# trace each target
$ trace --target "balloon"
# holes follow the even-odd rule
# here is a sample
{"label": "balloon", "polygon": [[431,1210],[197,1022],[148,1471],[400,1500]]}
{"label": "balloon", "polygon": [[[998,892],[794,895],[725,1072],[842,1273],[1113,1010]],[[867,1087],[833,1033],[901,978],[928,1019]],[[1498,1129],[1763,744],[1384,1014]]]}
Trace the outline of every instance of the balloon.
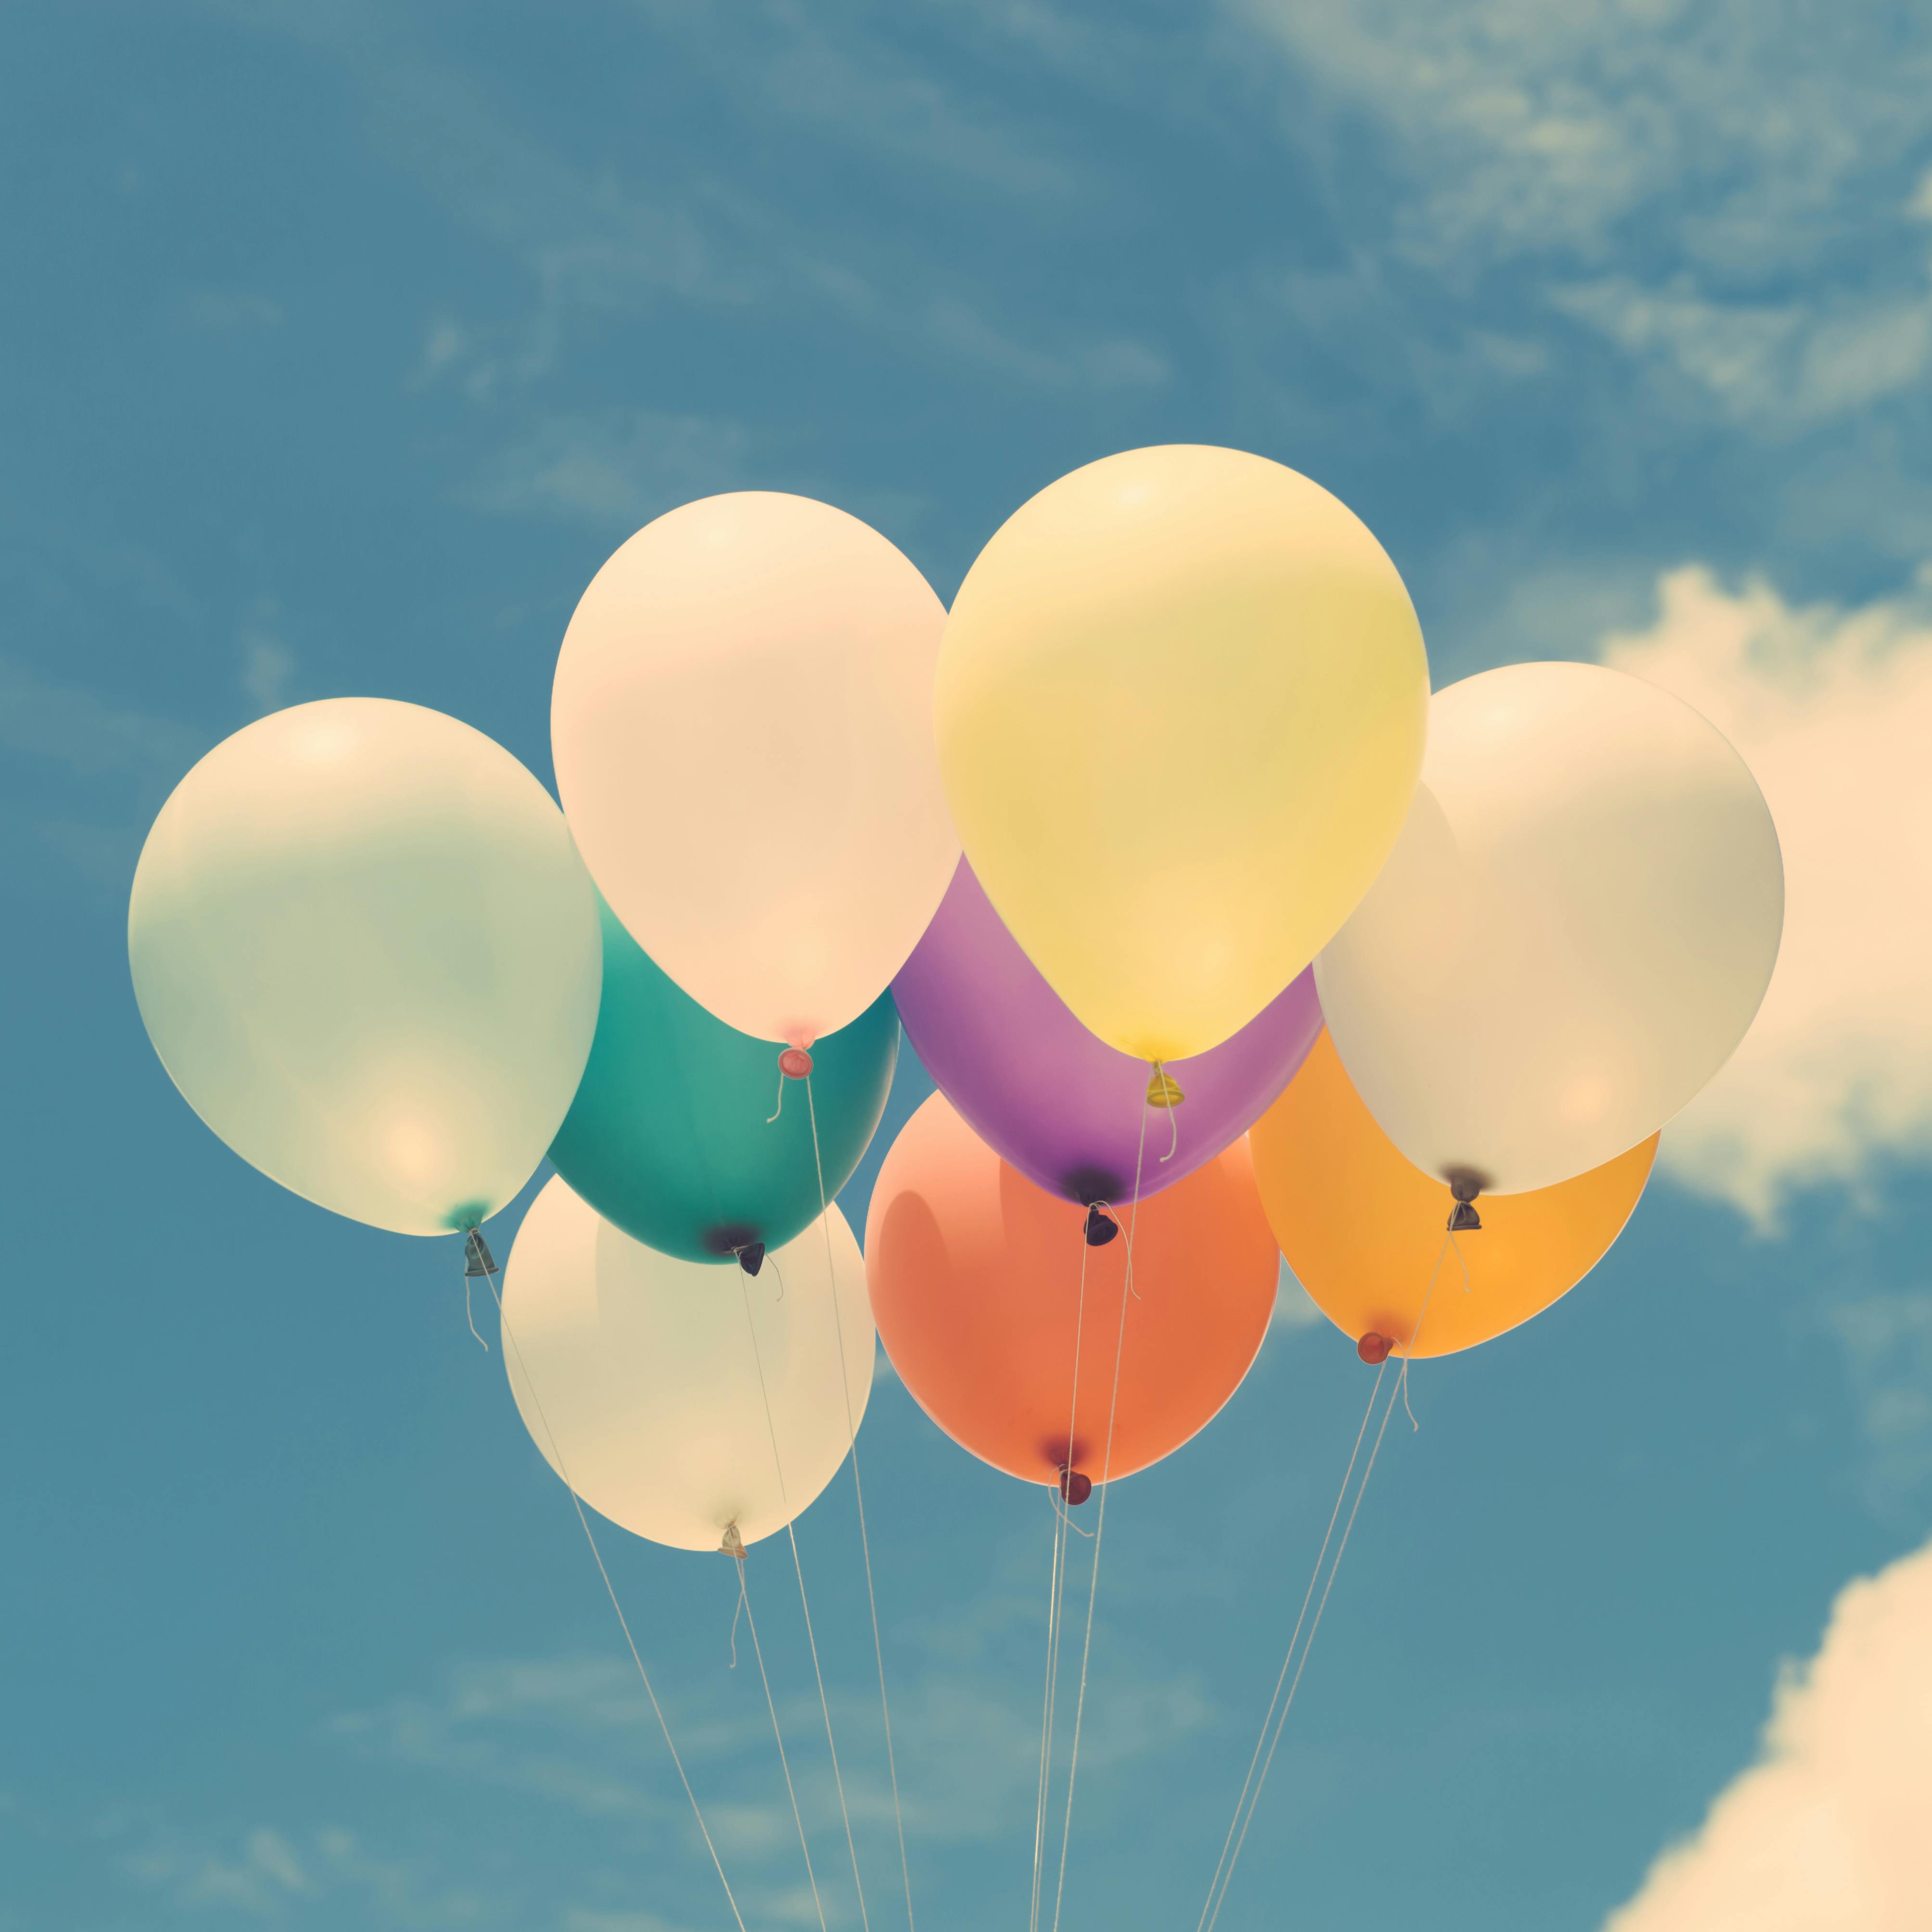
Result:
{"label": "balloon", "polygon": [[881,536],[843,512],[794,495],[750,491],[711,497],[669,512],[631,538],[600,569],[572,617],[557,666],[551,707],[554,757],[566,814],[592,877],[634,940],[686,993],[742,1032],[802,1046],[851,1023],[883,992],[932,916],[959,856],[938,777],[932,722],[932,684],[944,609],[915,567]]}
{"label": "balloon", "polygon": [[142,851],[130,896],[128,942],[136,998],[156,1052],[189,1104],[229,1146],[278,1182],[334,1210],[394,1232],[426,1235],[472,1226],[508,1201],[532,1173],[570,1104],[596,1024],[601,970],[594,894],[556,807],[532,774],[487,736],[438,712],[386,699],[343,698],[301,705],[260,719],[221,742],[188,772],[162,808]]}
{"label": "balloon", "polygon": [[1537,1190],[1598,1166],[1652,1134],[1700,1090],[1730,1055],[1755,1015],[1776,960],[1783,915],[1782,862],[1771,815],[1745,764],[1713,726],[1679,699],[1625,674],[1579,662],[1516,664],[1463,680],[1435,698],[1424,780],[1395,852],[1366,898],[1316,964],[1322,1005],[1340,1058],[1362,1100],[1398,1148],[1428,1174],[1464,1171],[1492,1194]]}
{"label": "balloon", "polygon": [[827,1202],[850,1176],[881,1118],[896,1060],[899,1024],[891,1000],[883,995],[855,1022],[816,1043],[810,1097],[799,1083],[788,1081],[777,1120],[770,1120],[780,1090],[770,1044],[730,1028],[681,992],[635,944],[608,907],[600,901],[604,950],[603,996],[588,1066],[550,1154],[559,1172],[586,1203],[634,1239],[688,1262],[724,1262],[745,1246],[779,1247],[816,1220]]}
{"label": "balloon", "polygon": [[544,1457],[585,1502],[632,1533],[676,1548],[716,1551],[732,1524],[747,1545],[783,1528],[820,1493],[843,1461],[869,1396],[874,1348],[862,1259],[850,1228],[836,1204],[797,1238],[766,1256],[758,1276],[674,1258],[629,1239],[553,1178],[529,1209],[512,1250],[504,1279],[505,1366],[520,1414]]}
{"label": "balloon", "polygon": [[1143,1199],[1193,1171],[1245,1132],[1292,1076],[1322,1025],[1311,973],[1304,972],[1240,1031],[1203,1056],[1175,1061],[1166,1070],[1186,1096],[1172,1120],[1156,1114],[1141,1144],[1142,1097],[1149,1084],[1146,1064],[1118,1052],[1088,1033],[1042,977],[1000,921],[964,860],[932,925],[892,985],[894,1002],[920,1061],[976,1134],[1039,1186],[1079,1203],[1124,1202],[1132,1192],[1138,1158]]}
{"label": "balloon", "polygon": [[1130,452],[1081,468],[1033,497],[996,532],[967,574],[947,623],[935,698],[940,770],[967,856],[1001,919],[1058,994],[1102,1040],[1143,1061],[1196,1055],[1235,1034],[1306,966],[1367,890],[1401,829],[1422,758],[1429,688],[1422,637],[1400,576],[1364,524],[1318,484],[1266,459],[1224,448],[1174,446]]}
{"label": "balloon", "polygon": [[[934,1094],[913,1116],[885,1159],[872,1197],[865,1246],[872,1310],[885,1349],[910,1394],[944,1432],[984,1460],[1024,1481],[1056,1484],[1064,1464],[1094,1482],[1126,1477],[1172,1452],[1201,1430],[1224,1406],[1256,1358],[1272,1312],[1279,1261],[1240,1141],[1133,1214],[1133,1290],[1122,1316],[1127,1240],[1088,1246],[1081,1208],[1040,1190],[980,1141],[943,1095]],[[1107,1426],[1118,1358],[1120,1382],[1109,1454]]]}
{"label": "balloon", "polygon": [[1255,1173],[1264,1206],[1291,1269],[1319,1308],[1353,1341],[1375,1336],[1418,1358],[1456,1353],[1522,1324],[1559,1298],[1598,1262],[1622,1231],[1646,1184],[1658,1141],[1655,1134],[1601,1166],[1552,1186],[1480,1202],[1480,1231],[1458,1234],[1455,1253],[1444,1253],[1444,1228],[1454,1204],[1448,1185],[1418,1170],[1383,1134],[1349,1082],[1331,1040],[1324,1035],[1287,1089],[1250,1132]]}

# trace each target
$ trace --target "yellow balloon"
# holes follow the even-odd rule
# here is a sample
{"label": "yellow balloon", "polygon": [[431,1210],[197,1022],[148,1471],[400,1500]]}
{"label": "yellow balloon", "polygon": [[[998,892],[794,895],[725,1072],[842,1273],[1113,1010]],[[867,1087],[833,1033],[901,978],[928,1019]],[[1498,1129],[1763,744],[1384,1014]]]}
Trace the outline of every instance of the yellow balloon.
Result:
{"label": "yellow balloon", "polygon": [[1089,1029],[1120,1050],[1151,1061],[1183,1058],[1212,1048],[1246,1023],[1309,963],[1362,898],[1400,833],[1421,766],[1430,694],[1421,632],[1400,576],[1370,531],[1342,502],[1306,477],[1263,458],[1216,447],[1171,446],[1129,452],[1078,469],[1031,499],[994,535],[962,584],[947,624],[939,667],[935,711],[942,778],[964,849],[999,914],[1048,981]]}

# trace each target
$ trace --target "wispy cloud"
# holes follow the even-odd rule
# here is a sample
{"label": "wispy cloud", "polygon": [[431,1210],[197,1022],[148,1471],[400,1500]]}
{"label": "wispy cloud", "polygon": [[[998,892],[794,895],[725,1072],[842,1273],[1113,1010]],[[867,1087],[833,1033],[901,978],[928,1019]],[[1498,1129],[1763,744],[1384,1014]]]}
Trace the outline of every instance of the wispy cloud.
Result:
{"label": "wispy cloud", "polygon": [[1916,1932],[1932,1922],[1932,1862],[1925,1850],[1926,1796],[1932,1783],[1932,1546],[1848,1586],[1838,1598],[1817,1655],[1804,1666],[1787,1666],[1778,1684],[1760,1760],[1718,1796],[1700,1831],[1658,1861],[1635,1898],[1607,1920],[1604,1932],[1709,1932],[1732,1926],[1756,1932]]}
{"label": "wispy cloud", "polygon": [[1496,271],[1528,271],[1540,280],[1542,298],[1737,418],[1772,428],[1857,412],[1918,382],[1932,362],[1932,308],[1923,230],[1915,225],[1924,165],[1922,99],[1932,81],[1932,46],[1882,8],[1819,18],[1796,1],[1688,8],[1673,0],[1577,0],[1573,5],[1492,0],[1450,8],[1414,0],[1229,0],[1230,10],[1278,42],[1300,71],[1373,120],[1383,138],[1382,163],[1402,183],[1389,226],[1364,241],[1461,292]]}
{"label": "wispy cloud", "polygon": [[147,1826],[138,1847],[123,1853],[123,1868],[140,1885],[199,1918],[210,1907],[271,1924],[340,1924],[346,1916],[355,1922],[414,1929],[486,1923],[498,1918],[478,1887],[450,1881],[424,1862],[377,1856],[352,1832],[334,1826],[293,1832],[261,1824],[210,1841],[171,1827]]}

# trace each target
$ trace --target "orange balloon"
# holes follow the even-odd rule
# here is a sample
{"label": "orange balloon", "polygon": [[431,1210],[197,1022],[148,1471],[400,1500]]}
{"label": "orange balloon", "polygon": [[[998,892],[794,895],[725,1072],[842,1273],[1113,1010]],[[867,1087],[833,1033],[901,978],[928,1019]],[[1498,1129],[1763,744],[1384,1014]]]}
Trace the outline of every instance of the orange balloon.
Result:
{"label": "orange balloon", "polygon": [[[1377,1349],[1423,1358],[1458,1352],[1520,1325],[1562,1297],[1594,1265],[1620,1233],[1642,1192],[1658,1143],[1656,1134],[1611,1161],[1564,1183],[1537,1190],[1478,1198],[1480,1231],[1458,1234],[1454,1252],[1444,1252],[1444,1228],[1454,1204],[1448,1186],[1413,1166],[1380,1130],[1353,1087],[1325,1031],[1294,1078],[1250,1133],[1256,1176],[1266,1212],[1290,1268],[1322,1312],[1358,1344],[1365,1360],[1380,1360]],[[1468,1293],[1457,1254],[1469,1271]]]}
{"label": "orange balloon", "polygon": [[[1086,1210],[1048,1194],[1004,1162],[936,1093],[910,1120],[882,1165],[869,1211],[865,1250],[874,1319],[888,1356],[913,1396],[940,1429],[982,1460],[1025,1481],[1054,1484],[1064,1468],[1096,1482],[1130,1475],[1168,1454],[1199,1431],[1226,1402],[1253,1361],[1271,1318],[1279,1262],[1244,1142],[1139,1204],[1118,1208],[1122,1234],[1100,1246],[1085,1242]],[[1134,1222],[1132,1297],[1126,1295],[1126,1226]],[[1119,1386],[1109,1453],[1107,1429],[1118,1354]]]}

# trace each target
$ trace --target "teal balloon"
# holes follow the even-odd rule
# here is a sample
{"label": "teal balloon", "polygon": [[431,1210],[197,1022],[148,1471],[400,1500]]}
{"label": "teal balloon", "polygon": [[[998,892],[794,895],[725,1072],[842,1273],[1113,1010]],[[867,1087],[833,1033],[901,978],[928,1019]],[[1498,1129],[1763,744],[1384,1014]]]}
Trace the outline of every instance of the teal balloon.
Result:
{"label": "teal balloon", "polygon": [[641,950],[599,896],[603,953],[602,997],[587,1066],[549,1154],[568,1186],[606,1220],[652,1248],[691,1262],[729,1262],[737,1249],[757,1243],[773,1250],[798,1235],[820,1214],[821,1198],[812,1131],[814,1109],[827,1202],[851,1175],[882,1118],[900,1039],[897,1012],[886,993],[849,1025],[813,1043],[810,1106],[803,1082],[786,1079],[780,1118],[770,1121],[781,1088],[776,1043],[737,1031],[684,993]]}

